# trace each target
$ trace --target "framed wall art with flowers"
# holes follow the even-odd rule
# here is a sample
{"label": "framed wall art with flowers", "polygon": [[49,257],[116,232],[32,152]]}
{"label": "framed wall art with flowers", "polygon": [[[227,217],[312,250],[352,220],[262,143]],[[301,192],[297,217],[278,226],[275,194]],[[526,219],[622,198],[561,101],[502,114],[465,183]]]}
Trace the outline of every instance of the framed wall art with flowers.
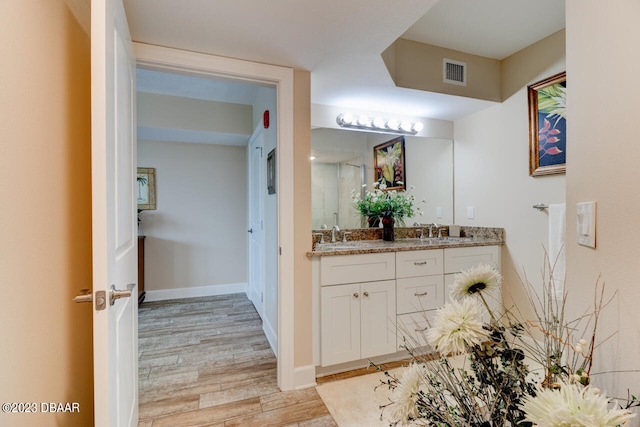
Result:
{"label": "framed wall art with flowers", "polygon": [[405,157],[404,152],[405,142],[404,137],[398,137],[379,145],[373,147],[374,157],[374,166],[376,181],[380,187],[389,190],[396,190],[400,191],[405,190],[406,186],[405,177]]}
{"label": "framed wall art with flowers", "polygon": [[566,167],[566,72],[563,72],[528,86],[529,125],[530,147],[530,176],[535,176],[565,173]]}

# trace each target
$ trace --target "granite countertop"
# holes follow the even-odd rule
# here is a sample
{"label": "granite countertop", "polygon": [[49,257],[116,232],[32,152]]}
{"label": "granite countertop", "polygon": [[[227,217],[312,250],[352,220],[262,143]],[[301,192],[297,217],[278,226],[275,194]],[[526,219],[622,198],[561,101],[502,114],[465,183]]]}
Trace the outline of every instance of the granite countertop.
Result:
{"label": "granite countertop", "polygon": [[346,242],[326,243],[316,243],[314,250],[307,253],[308,257],[376,253],[420,250],[450,248],[455,247],[466,247],[481,246],[500,245],[504,244],[503,236],[474,236],[472,237],[444,237],[440,239],[436,238],[401,238],[394,241],[372,240],[355,240]]}

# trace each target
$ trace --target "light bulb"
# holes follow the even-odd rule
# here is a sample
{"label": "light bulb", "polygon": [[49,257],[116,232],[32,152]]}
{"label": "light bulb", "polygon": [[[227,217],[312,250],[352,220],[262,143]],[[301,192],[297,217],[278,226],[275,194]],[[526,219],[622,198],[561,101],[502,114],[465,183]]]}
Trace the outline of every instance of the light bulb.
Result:
{"label": "light bulb", "polygon": [[401,129],[407,132],[410,132],[412,128],[412,123],[406,120],[404,121],[402,121],[401,126],[400,124]]}
{"label": "light bulb", "polygon": [[387,126],[388,128],[394,130],[398,130],[399,128],[399,123],[398,121],[394,119],[390,119],[389,121],[388,119]]}
{"label": "light bulb", "polygon": [[413,129],[415,132],[419,132],[422,131],[424,127],[422,122],[417,122],[413,124]]}
{"label": "light bulb", "polygon": [[348,125],[352,124],[352,123],[354,119],[353,115],[352,115],[348,113],[342,115],[342,120],[344,124]]}
{"label": "light bulb", "polygon": [[385,123],[383,119],[379,117],[376,117],[373,121],[373,123],[374,127],[379,128],[384,128],[384,125]]}
{"label": "light bulb", "polygon": [[360,115],[358,119],[358,125],[362,126],[366,126],[368,124],[369,120],[369,118],[365,115]]}

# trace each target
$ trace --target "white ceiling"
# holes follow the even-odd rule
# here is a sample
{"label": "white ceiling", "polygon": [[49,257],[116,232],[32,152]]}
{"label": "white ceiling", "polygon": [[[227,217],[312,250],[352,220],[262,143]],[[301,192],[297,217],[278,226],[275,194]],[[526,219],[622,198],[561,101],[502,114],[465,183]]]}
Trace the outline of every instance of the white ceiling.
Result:
{"label": "white ceiling", "polygon": [[[381,52],[400,37],[496,59],[502,59],[564,28],[564,0],[272,0],[266,1],[244,0],[124,0],[133,39],[140,42],[302,69],[311,71],[312,103],[346,108],[378,111],[387,113],[453,120],[490,106],[491,102],[395,87],[380,57]],[[140,90],[173,93],[157,85],[165,79],[157,76],[155,90],[141,81]],[[188,89],[178,84],[173,90]],[[201,98],[204,89],[199,88],[197,92]]]}

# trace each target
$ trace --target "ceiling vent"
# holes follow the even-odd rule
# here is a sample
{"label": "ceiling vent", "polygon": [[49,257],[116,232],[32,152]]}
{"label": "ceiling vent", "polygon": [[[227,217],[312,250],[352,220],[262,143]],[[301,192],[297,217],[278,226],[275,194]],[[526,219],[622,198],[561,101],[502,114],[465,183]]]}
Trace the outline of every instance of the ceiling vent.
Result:
{"label": "ceiling vent", "polygon": [[448,59],[444,58],[443,61],[443,79],[444,83],[455,84],[455,85],[466,86],[466,74],[467,64],[463,62]]}

